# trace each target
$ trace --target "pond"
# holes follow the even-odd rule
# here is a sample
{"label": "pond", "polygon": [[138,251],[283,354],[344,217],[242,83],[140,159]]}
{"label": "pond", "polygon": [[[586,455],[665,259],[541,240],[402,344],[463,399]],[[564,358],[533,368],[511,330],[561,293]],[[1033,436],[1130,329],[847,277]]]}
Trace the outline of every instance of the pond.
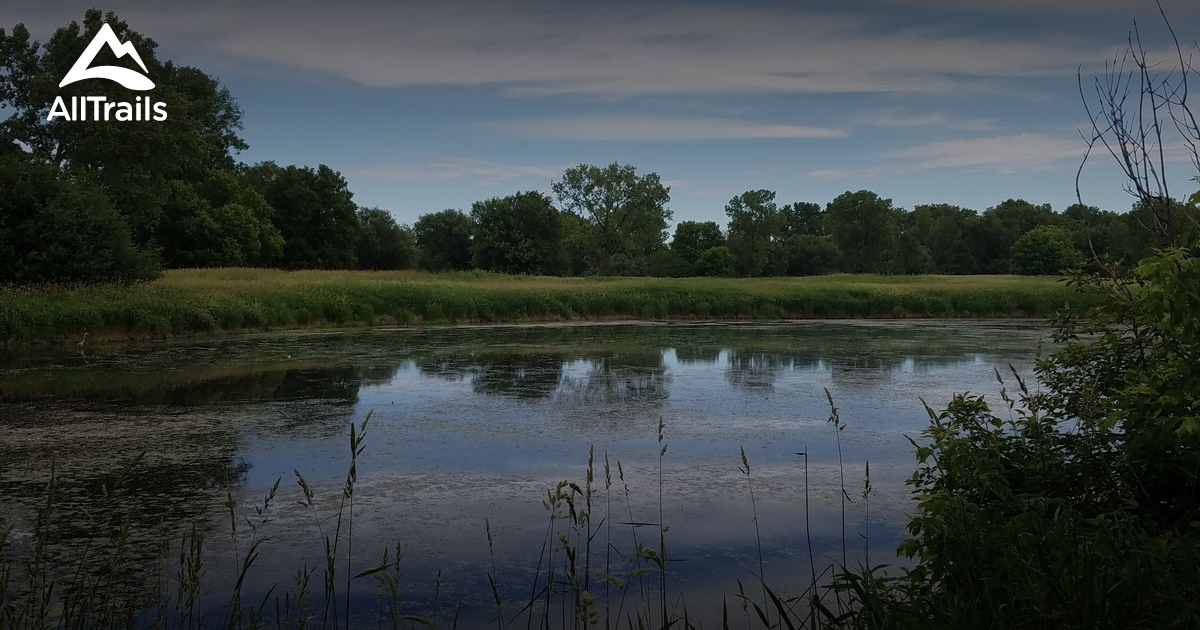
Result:
{"label": "pond", "polygon": [[[0,356],[0,528],[12,526],[10,554],[27,554],[52,476],[56,490],[48,562],[64,575],[95,570],[116,537],[129,542],[117,582],[127,592],[156,593],[178,568],[180,536],[203,534],[207,607],[228,606],[231,587],[253,536],[264,539],[242,590],[259,600],[277,583],[273,598],[292,586],[297,569],[313,568],[313,599],[323,601],[324,538],[332,536],[342,513],[335,591],[344,598],[346,576],[377,566],[399,544],[404,613],[447,620],[457,606],[463,628],[492,623],[499,596],[507,623],[544,586],[550,564],[567,580],[559,530],[567,534],[582,566],[589,536],[571,532],[569,519],[554,519],[544,503],[559,481],[570,480],[584,493],[591,454],[590,591],[604,591],[600,570],[628,581],[623,599],[608,585],[610,615],[663,600],[695,619],[719,619],[722,600],[741,614],[736,582],[757,585],[759,573],[779,593],[796,595],[832,563],[892,563],[913,503],[905,481],[916,467],[911,443],[929,421],[921,399],[938,409],[957,392],[981,393],[999,404],[997,370],[1008,377],[1010,365],[1028,381],[1045,330],[1039,322],[1011,321],[847,321],[519,325],[297,332],[126,345],[9,350]],[[378,582],[370,576],[351,581],[351,610],[374,623]],[[348,433],[367,417],[350,508],[341,502],[351,455]],[[630,571],[653,562],[648,554],[630,559],[639,544],[660,551],[660,532],[668,555],[664,598],[658,570],[630,580]],[[829,391],[845,429],[830,424]],[[258,512],[276,480],[280,488],[265,510]],[[297,480],[300,475],[313,493],[311,506]],[[587,509],[581,494],[573,498],[577,513]],[[869,461],[871,493],[863,498]]]}

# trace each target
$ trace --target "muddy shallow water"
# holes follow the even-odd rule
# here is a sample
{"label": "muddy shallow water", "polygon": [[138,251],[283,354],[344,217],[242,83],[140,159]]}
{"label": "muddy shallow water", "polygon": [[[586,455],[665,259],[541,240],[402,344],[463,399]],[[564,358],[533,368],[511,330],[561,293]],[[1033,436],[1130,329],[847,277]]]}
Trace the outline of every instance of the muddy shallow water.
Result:
{"label": "muddy shallow water", "polygon": [[[485,572],[493,563],[508,614],[529,598],[550,517],[542,502],[560,479],[584,485],[589,449],[594,452],[593,568],[606,561],[612,573],[629,570],[623,558],[638,542],[658,544],[654,523],[667,525],[668,591],[675,602],[684,594],[692,619],[712,615],[737,584],[757,581],[760,542],[766,581],[782,592],[798,592],[809,581],[809,541],[819,568],[843,559],[840,479],[846,487],[845,557],[854,565],[869,547],[871,564],[893,561],[912,503],[904,482],[916,465],[906,435],[917,439],[928,420],[921,398],[937,409],[956,392],[982,393],[999,402],[995,371],[1013,368],[1032,381],[1032,364],[1045,328],[1028,321],[649,323],[428,328],[286,333],[117,347],[51,348],[0,353],[1,526],[13,526],[14,554],[27,546],[53,470],[57,491],[54,560],[65,567],[127,516],[137,545],[122,578],[127,589],[151,589],[166,562],[158,545],[195,529],[207,533],[208,579],[218,594],[231,580],[233,559],[248,543],[246,521],[277,479],[283,480],[260,531],[271,537],[248,577],[248,589],[262,594],[274,582],[285,588],[298,567],[323,564],[322,542],[337,509],[349,461],[348,429],[371,414],[358,464],[353,513],[353,571],[369,568],[399,541],[407,613],[432,614],[435,580],[443,609],[461,601],[463,620],[490,620],[491,593]],[[841,412],[841,467],[825,387]],[[373,611],[374,581],[358,580],[353,594]],[[296,471],[314,488],[316,507],[302,507]],[[239,524],[237,543],[230,537],[229,495]],[[873,492],[862,498],[868,460]],[[751,466],[749,478],[740,469],[742,447]],[[604,455],[608,455],[611,490],[605,491]],[[495,549],[489,552],[484,519],[491,525]],[[660,460],[659,421],[666,450]]]}

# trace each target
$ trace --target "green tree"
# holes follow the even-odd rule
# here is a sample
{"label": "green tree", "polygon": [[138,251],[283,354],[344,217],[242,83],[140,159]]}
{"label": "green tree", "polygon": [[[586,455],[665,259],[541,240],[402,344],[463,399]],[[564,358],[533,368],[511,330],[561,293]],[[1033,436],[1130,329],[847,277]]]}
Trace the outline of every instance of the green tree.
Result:
{"label": "green tree", "polygon": [[781,257],[786,263],[786,274],[792,276],[809,276],[826,274],[836,270],[841,254],[836,244],[831,237],[802,233],[791,235],[784,240],[781,250]]}
{"label": "green tree", "polygon": [[1200,210],[1194,205],[1181,200],[1157,198],[1135,203],[1126,217],[1128,229],[1136,236],[1136,244],[1131,243],[1130,247],[1142,253],[1139,258],[1150,254],[1153,249],[1161,246],[1161,243],[1174,244],[1182,237],[1200,228]]}
{"label": "green tree", "polygon": [[1062,213],[1062,225],[1070,231],[1077,249],[1088,254],[1094,253],[1098,255],[1103,255],[1108,253],[1110,249],[1103,226],[1106,221],[1105,213],[1095,206],[1086,205],[1081,203],[1076,203],[1067,207]]}
{"label": "green tree", "polygon": [[263,196],[274,211],[273,222],[285,241],[279,264],[288,269],[351,269],[357,266],[355,251],[358,240],[358,213],[347,184],[341,174],[322,164],[316,169],[294,166],[280,167],[271,161],[244,168],[243,181]]}
{"label": "green tree", "polygon": [[471,268],[471,241],[474,225],[470,217],[456,209],[447,209],[439,212],[422,215],[414,225],[413,231],[420,253],[421,267],[433,271],[450,270],[465,270]]}
{"label": "green tree", "polygon": [[646,275],[654,277],[680,277],[691,274],[685,274],[685,267],[678,255],[673,249],[667,248],[663,248],[653,254],[647,262],[647,271]]}
{"label": "green tree", "polygon": [[406,227],[398,225],[390,212],[379,208],[358,208],[358,238],[355,252],[359,269],[388,270],[409,269],[417,266],[418,252],[412,231]]}
{"label": "green tree", "polygon": [[895,256],[893,260],[893,272],[900,274],[928,274],[936,271],[936,263],[930,250],[922,240],[921,230],[917,229],[910,215],[897,210],[895,222],[901,226],[899,232]]}
{"label": "green tree", "polygon": [[981,273],[995,274],[1008,273],[1012,246],[1022,235],[1036,227],[1055,224],[1059,217],[1053,211],[1049,204],[1036,205],[1021,199],[1009,199],[985,211],[967,236],[970,249],[976,259]]}
{"label": "green tree", "polygon": [[[170,182],[181,181],[194,184],[205,179],[213,169],[233,169],[232,153],[246,148],[238,133],[241,128],[241,113],[230,93],[213,78],[194,68],[159,61],[155,53],[157,43],[133,30],[114,14],[88,9],[82,24],[75,22],[56,30],[44,45],[31,40],[28,29],[20,23],[7,34],[0,29],[0,107],[13,111],[0,125],[0,144],[20,143],[38,159],[99,182],[114,206],[125,218],[136,246],[166,246],[155,231],[163,222],[164,205],[177,190]],[[57,96],[69,103],[72,97],[85,95],[106,96],[110,102],[134,102],[140,94],[111,81],[87,79],[59,88],[58,84],[104,24],[108,24],[119,39],[133,44],[155,84],[149,98],[167,105],[168,118],[163,121],[140,122],[108,121],[67,122],[60,117],[47,118]],[[105,48],[95,63],[129,65],[129,58],[118,58]]]}
{"label": "green tree", "polygon": [[944,274],[967,274],[975,272],[976,263],[967,240],[967,235],[979,218],[976,211],[948,204],[922,204],[916,206],[906,219],[906,232],[912,232],[918,242],[924,246],[932,259],[934,272]]}
{"label": "green tree", "polygon": [[774,202],[775,196],[774,191],[761,190],[747,191],[731,199],[724,208],[729,220],[729,235],[730,249],[736,260],[735,267],[740,274],[748,276],[762,275],[773,252],[773,241],[779,237],[787,219]]}
{"label": "green tree", "polygon": [[727,246],[722,245],[708,249],[701,254],[695,266],[697,275],[711,277],[726,277],[733,276],[735,272],[735,257]]}
{"label": "green tree", "polygon": [[593,272],[589,269],[589,252],[592,244],[593,226],[582,217],[572,212],[560,210],[559,217],[563,232],[564,266],[564,273],[571,276],[582,276]]}
{"label": "green tree", "polygon": [[1011,272],[1024,275],[1057,275],[1078,267],[1083,263],[1083,257],[1075,246],[1070,232],[1065,228],[1057,226],[1041,226],[1031,230],[1018,239],[1011,249],[1011,261],[1009,267]]}
{"label": "green tree", "polygon": [[712,248],[724,245],[725,239],[718,224],[712,221],[701,222],[693,221],[683,221],[677,224],[671,243],[670,248],[676,255],[679,261],[681,274],[686,276],[695,275],[695,267],[702,253]]}
{"label": "green tree", "polygon": [[808,202],[796,202],[782,206],[779,211],[787,218],[782,230],[784,238],[794,235],[805,235],[821,236],[825,234],[823,226],[823,213],[820,204]]}
{"label": "green tree", "polygon": [[273,210],[262,196],[241,182],[229,171],[213,170],[206,179],[195,184],[179,180],[169,182],[169,193],[160,225],[156,231],[157,238],[162,244],[163,261],[170,267],[269,266],[282,254],[283,238],[272,223]]}
{"label": "green tree", "polygon": [[843,256],[839,265],[841,270],[853,273],[887,273],[892,269],[897,237],[897,228],[891,200],[881,198],[873,192],[863,190],[841,194],[827,205],[823,220],[825,230],[834,240]]}
{"label": "green tree", "polygon": [[125,220],[113,207],[101,189],[89,181],[65,176],[55,166],[36,161],[25,155],[10,154],[0,156],[0,283],[97,282],[129,283],[157,278],[161,271],[157,256],[132,244]]}
{"label": "green tree", "polygon": [[604,275],[632,275],[645,270],[647,261],[652,254],[662,248],[667,235],[666,227],[673,214],[665,207],[669,199],[669,187],[663,186],[656,172],[638,177],[634,166],[621,166],[615,162],[604,168],[583,164],[567,170],[560,181],[553,184],[553,189],[563,209],[577,214],[586,220],[591,227],[591,240],[588,257],[589,272]]}
{"label": "green tree", "polygon": [[528,191],[501,198],[494,198],[474,203],[470,212],[476,226],[473,249],[473,262],[477,268],[504,273],[521,274],[560,275],[566,268],[563,247],[563,230],[558,211],[552,205],[548,197],[536,191]]}

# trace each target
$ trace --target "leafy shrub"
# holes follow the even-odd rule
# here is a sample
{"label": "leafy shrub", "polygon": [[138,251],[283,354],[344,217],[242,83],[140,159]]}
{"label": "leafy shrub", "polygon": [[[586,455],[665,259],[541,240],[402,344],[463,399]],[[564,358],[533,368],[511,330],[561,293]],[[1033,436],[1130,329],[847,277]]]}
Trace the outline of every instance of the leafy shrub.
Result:
{"label": "leafy shrub", "polygon": [[1160,250],[1126,274],[1115,268],[1077,273],[1072,283],[1102,297],[1098,306],[1057,317],[1055,340],[1065,346],[1039,363],[1036,371],[1045,388],[1033,394],[1018,377],[1020,393],[1015,398],[1002,391],[1007,408],[998,416],[981,397],[958,396],[939,414],[930,410],[931,424],[922,434],[928,443],[916,447],[919,468],[909,482],[920,503],[899,552],[917,561],[915,567],[898,578],[870,569],[840,575],[833,588],[850,594],[859,604],[836,621],[854,627],[1196,627],[1200,622],[1200,499],[1197,495],[1200,449],[1200,240],[1193,238],[1181,246]]}
{"label": "leafy shrub", "polygon": [[728,277],[733,275],[735,258],[727,246],[717,246],[704,251],[700,256],[695,266],[697,275],[713,277]]}
{"label": "leafy shrub", "polygon": [[100,188],[86,181],[68,178],[52,165],[39,164],[24,156],[7,156],[0,159],[0,283],[93,283],[108,282],[129,283],[157,278],[162,271],[156,254],[134,248],[126,222]]}
{"label": "leafy shrub", "polygon": [[1070,232],[1064,228],[1055,226],[1039,226],[1022,235],[1012,247],[1010,270],[1014,273],[1025,275],[1056,275],[1078,267],[1083,263],[1083,257],[1075,246]]}

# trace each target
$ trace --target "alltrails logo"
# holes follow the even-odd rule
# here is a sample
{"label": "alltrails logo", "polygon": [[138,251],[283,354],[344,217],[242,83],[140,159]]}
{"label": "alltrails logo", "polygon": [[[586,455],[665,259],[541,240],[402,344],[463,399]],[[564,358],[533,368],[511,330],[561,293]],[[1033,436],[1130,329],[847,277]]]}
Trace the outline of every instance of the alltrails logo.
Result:
{"label": "alltrails logo", "polygon": [[[149,71],[131,42],[121,43],[109,25],[105,22],[95,37],[59,84],[60,88],[84,79],[106,79],[117,83],[130,90],[143,91],[152,89],[156,86],[148,77],[131,69],[114,66],[90,66],[101,49],[106,46],[119,58],[129,55],[145,73]],[[129,121],[163,121],[167,119],[166,103],[152,101],[152,97],[137,96],[134,102],[109,102],[107,96],[83,96],[71,97],[68,105],[62,96],[57,96],[47,117],[48,122],[60,117],[68,121],[104,120]]]}

